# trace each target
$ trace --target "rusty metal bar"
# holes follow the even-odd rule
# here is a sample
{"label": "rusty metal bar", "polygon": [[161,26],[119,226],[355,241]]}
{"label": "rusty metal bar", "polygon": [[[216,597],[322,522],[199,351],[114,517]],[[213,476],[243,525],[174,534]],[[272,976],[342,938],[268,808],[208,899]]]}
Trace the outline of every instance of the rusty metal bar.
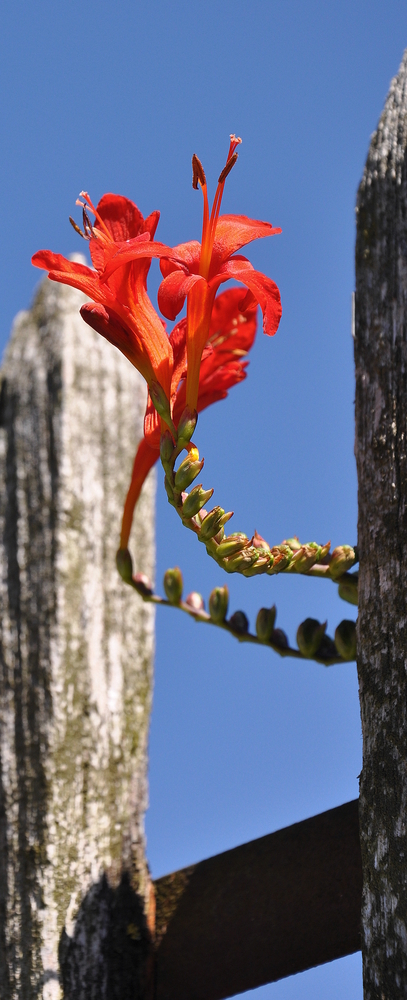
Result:
{"label": "rusty metal bar", "polygon": [[362,878],[357,799],[348,803],[159,879],[155,883],[157,901],[156,1000],[220,1000],[360,950],[360,921]]}

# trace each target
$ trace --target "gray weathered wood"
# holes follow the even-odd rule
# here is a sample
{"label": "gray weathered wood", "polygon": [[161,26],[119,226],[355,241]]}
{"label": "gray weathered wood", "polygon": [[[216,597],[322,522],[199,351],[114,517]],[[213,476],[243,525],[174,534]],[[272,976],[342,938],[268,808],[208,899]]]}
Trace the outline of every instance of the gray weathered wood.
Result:
{"label": "gray weathered wood", "polygon": [[[143,818],[146,804],[146,748],[152,685],[153,611],[120,582],[114,563],[122,508],[137,442],[141,434],[145,392],[144,382],[120,354],[82,322],[77,310],[84,299],[77,291],[45,280],[41,285],[31,311],[18,315],[2,370],[0,450],[1,645],[0,656],[0,1000],[55,1000],[62,995],[58,965],[58,950],[66,1000],[125,1000],[142,995],[148,970],[149,936],[145,918],[152,892],[145,857]],[[154,556],[153,521],[153,482],[150,476],[140,501],[131,542],[137,570],[152,575]]]}
{"label": "gray weathered wood", "polygon": [[356,282],[356,451],[359,491],[358,537],[360,561],[358,634],[358,666],[363,737],[363,767],[360,784],[360,826],[364,878],[362,944],[365,1000],[396,1000],[407,997],[407,456],[406,451],[407,409],[407,50],[397,76],[393,81],[378,128],[373,135],[357,202]]}

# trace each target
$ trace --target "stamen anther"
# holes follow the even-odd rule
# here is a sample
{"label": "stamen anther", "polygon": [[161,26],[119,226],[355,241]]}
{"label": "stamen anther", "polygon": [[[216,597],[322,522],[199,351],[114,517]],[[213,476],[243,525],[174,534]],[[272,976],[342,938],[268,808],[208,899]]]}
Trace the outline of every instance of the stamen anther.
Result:
{"label": "stamen anther", "polygon": [[192,162],[193,176],[192,185],[195,191],[198,189],[198,183],[200,183],[201,187],[206,186],[206,178],[204,170],[201,162],[197,156],[193,153]]}
{"label": "stamen anther", "polygon": [[69,217],[70,224],[71,224],[74,229],[82,238],[86,239],[85,235],[80,228],[75,222],[72,217]]}
{"label": "stamen anther", "polygon": [[235,164],[238,158],[238,154],[235,152],[230,158],[227,162],[220,175],[218,179],[218,184],[222,184],[225,180]]}

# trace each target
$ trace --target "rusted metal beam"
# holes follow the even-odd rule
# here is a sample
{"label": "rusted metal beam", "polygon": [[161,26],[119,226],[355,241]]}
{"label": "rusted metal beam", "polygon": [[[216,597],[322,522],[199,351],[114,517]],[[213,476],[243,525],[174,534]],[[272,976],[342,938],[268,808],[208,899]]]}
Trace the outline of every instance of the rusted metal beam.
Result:
{"label": "rusted metal beam", "polygon": [[360,922],[362,879],[357,799],[341,806],[156,880],[157,911],[156,1000],[220,1000],[360,950]]}

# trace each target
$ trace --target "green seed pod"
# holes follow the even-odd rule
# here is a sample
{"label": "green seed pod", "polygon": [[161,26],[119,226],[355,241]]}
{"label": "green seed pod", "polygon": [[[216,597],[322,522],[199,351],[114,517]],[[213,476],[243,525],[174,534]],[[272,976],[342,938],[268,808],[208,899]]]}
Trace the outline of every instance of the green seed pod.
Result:
{"label": "green seed pod", "polygon": [[273,607],[269,609],[265,608],[261,608],[257,614],[256,623],[256,632],[257,636],[261,642],[269,642],[273,633],[276,617],[276,607],[274,604]]}
{"label": "green seed pod", "polygon": [[214,491],[213,489],[208,490],[204,490],[201,484],[195,487],[194,487],[184,501],[182,508],[182,516],[188,519],[195,516],[212,496]]}
{"label": "green seed pod", "polygon": [[331,577],[336,580],[353,566],[356,558],[354,549],[348,545],[343,545],[334,549],[329,564],[329,572]]}
{"label": "green seed pod", "polygon": [[116,565],[119,573],[123,581],[127,583],[132,582],[132,560],[131,555],[128,549],[119,549],[116,554]]}
{"label": "green seed pod", "polygon": [[165,592],[168,600],[173,604],[178,604],[182,598],[183,586],[183,580],[182,573],[179,567],[169,568],[165,573],[163,583]]}
{"label": "green seed pod", "polygon": [[233,631],[239,634],[247,634],[249,627],[249,622],[247,617],[244,612],[239,610],[234,613],[229,620],[228,624],[229,624]]}
{"label": "green seed pod", "polygon": [[154,406],[159,415],[167,422],[172,422],[171,420],[170,403],[161,385],[156,381],[154,381],[149,384],[149,393]]}
{"label": "green seed pod", "polygon": [[225,584],[224,586],[214,588],[211,593],[209,599],[209,611],[212,621],[218,624],[224,622],[228,611],[229,593],[228,588]]}
{"label": "green seed pod", "polygon": [[336,629],[335,634],[335,645],[338,652],[343,658],[344,660],[351,661],[356,659],[356,626],[354,621],[350,620],[342,620]]}
{"label": "green seed pod", "polygon": [[187,489],[200,473],[204,464],[204,459],[201,460],[192,458],[188,455],[179,466],[174,479],[176,489],[181,492]]}
{"label": "green seed pod", "polygon": [[318,651],[327,626],[327,622],[322,624],[318,621],[308,617],[304,622],[301,623],[297,631],[297,644],[300,651],[306,658],[312,658]]}
{"label": "green seed pod", "polygon": [[356,606],[358,605],[358,572],[350,575],[346,578],[339,582],[338,591],[340,598]]}

